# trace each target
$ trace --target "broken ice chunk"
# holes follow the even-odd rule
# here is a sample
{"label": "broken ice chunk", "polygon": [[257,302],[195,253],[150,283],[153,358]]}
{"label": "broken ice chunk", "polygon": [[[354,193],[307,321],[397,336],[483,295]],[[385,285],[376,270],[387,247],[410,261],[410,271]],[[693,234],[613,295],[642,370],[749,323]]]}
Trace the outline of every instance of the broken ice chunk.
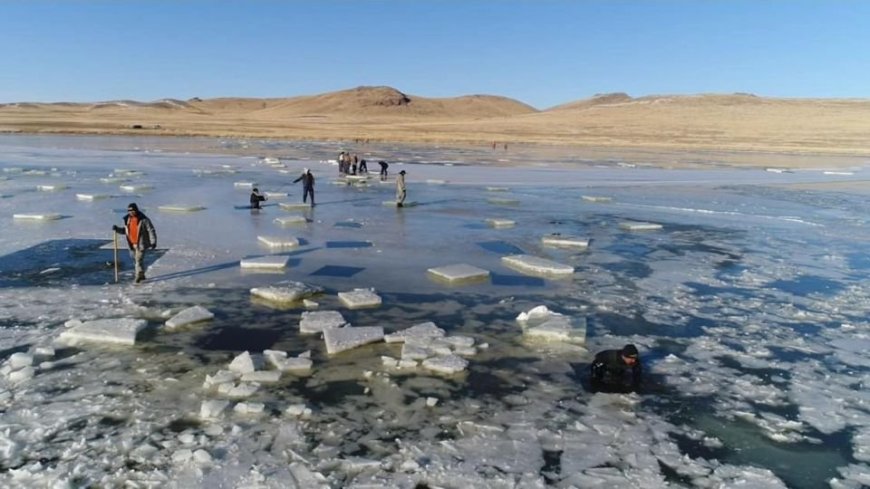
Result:
{"label": "broken ice chunk", "polygon": [[348,324],[339,311],[307,311],[302,313],[299,326],[301,333],[320,333],[327,329],[338,328]]}
{"label": "broken ice chunk", "polygon": [[228,369],[233,372],[240,374],[244,374],[252,372],[256,370],[253,359],[248,351],[245,351],[234,358],[229,365]]}
{"label": "broken ice chunk", "polygon": [[234,412],[244,415],[254,415],[261,414],[265,411],[265,406],[263,403],[245,402],[239,402],[234,408]]}
{"label": "broken ice chunk", "polygon": [[624,221],[619,224],[619,227],[624,230],[633,231],[658,230],[663,228],[661,224],[645,222],[629,221]]}
{"label": "broken ice chunk", "polygon": [[271,301],[283,303],[299,301],[306,297],[312,296],[322,291],[321,287],[311,286],[300,282],[288,281],[283,281],[267,287],[252,288],[250,291],[252,295]]}
{"label": "broken ice chunk", "polygon": [[324,340],[328,354],[335,354],[367,344],[383,340],[384,334],[382,327],[345,327],[347,328],[328,329],[324,331]]}
{"label": "broken ice chunk", "polygon": [[271,256],[267,256],[242,259],[240,263],[241,268],[248,269],[281,269],[287,266],[288,256],[281,256],[273,255]]}
{"label": "broken ice chunk", "polygon": [[307,203],[282,203],[284,202],[278,204],[281,209],[290,211],[299,210],[305,210],[310,209],[311,205]]}
{"label": "broken ice chunk", "polygon": [[205,419],[217,419],[221,414],[229,405],[229,401],[223,400],[207,400],[202,402],[200,412],[200,418]]}
{"label": "broken ice chunk", "polygon": [[602,196],[585,195],[581,196],[582,200],[589,202],[593,202],[598,203],[608,202],[612,201],[612,197]]}
{"label": "broken ice chunk", "polygon": [[385,336],[384,340],[388,343],[403,342],[407,340],[407,338],[432,338],[445,336],[446,332],[442,329],[432,322],[426,322],[415,325],[411,327]]}
{"label": "broken ice chunk", "polygon": [[485,221],[489,226],[497,229],[502,228],[507,228],[514,227],[516,223],[515,221],[508,219],[491,218],[487,218]]}
{"label": "broken ice chunk", "polygon": [[552,234],[547,236],[542,237],[542,242],[544,245],[557,247],[586,248],[589,244],[589,239],[571,236],[565,236],[557,234]]}
{"label": "broken ice chunk", "polygon": [[277,236],[258,236],[257,238],[259,242],[267,246],[275,248],[290,248],[299,246],[299,241],[296,237],[288,236],[279,237]]}
{"label": "broken ice chunk", "polygon": [[382,299],[375,293],[373,289],[367,289],[357,288],[352,291],[346,292],[339,292],[338,297],[348,308],[353,309],[367,307],[373,307],[381,305]]}
{"label": "broken ice chunk", "polygon": [[577,318],[561,315],[551,317],[542,323],[525,329],[524,334],[529,337],[550,341],[563,341],[576,344],[585,344],[587,326],[586,317],[581,317]]}
{"label": "broken ice chunk", "polygon": [[13,214],[13,219],[20,220],[38,220],[40,221],[57,220],[61,219],[61,215],[57,213],[22,213],[18,214]]}
{"label": "broken ice chunk", "polygon": [[564,277],[571,276],[574,272],[574,267],[547,259],[530,255],[513,255],[500,258],[504,264],[521,272],[526,274],[543,276]]}
{"label": "broken ice chunk", "polygon": [[292,216],[288,216],[280,217],[274,219],[275,222],[282,226],[296,225],[301,224],[305,224],[309,221],[303,216],[299,215]]}
{"label": "broken ice chunk", "polygon": [[178,204],[169,204],[165,205],[158,206],[158,210],[166,212],[196,212],[201,211],[207,209],[203,206],[198,205]]}
{"label": "broken ice chunk", "polygon": [[165,328],[170,329],[174,329],[183,326],[208,320],[213,318],[215,315],[203,307],[198,305],[184,309],[165,322]]}
{"label": "broken ice chunk", "polygon": [[259,388],[259,384],[255,383],[247,383],[243,382],[236,385],[231,383],[219,385],[217,390],[219,394],[224,395],[230,398],[236,399],[249,397],[255,393]]}
{"label": "broken ice chunk", "polygon": [[451,283],[479,281],[483,281],[489,278],[490,272],[486,270],[467,264],[457,264],[427,269],[429,273],[433,278]]}
{"label": "broken ice chunk", "polygon": [[112,343],[128,345],[134,345],[137,333],[147,326],[147,321],[142,319],[122,318],[105,319],[83,322],[75,320],[68,321],[65,325],[69,328],[61,333],[59,337],[60,340],[74,343],[80,341]]}
{"label": "broken ice chunk", "polygon": [[427,359],[422,362],[422,366],[427,369],[436,372],[449,375],[458,373],[464,371],[468,365],[468,361],[463,358],[456,355],[448,355],[444,356],[439,356]]}

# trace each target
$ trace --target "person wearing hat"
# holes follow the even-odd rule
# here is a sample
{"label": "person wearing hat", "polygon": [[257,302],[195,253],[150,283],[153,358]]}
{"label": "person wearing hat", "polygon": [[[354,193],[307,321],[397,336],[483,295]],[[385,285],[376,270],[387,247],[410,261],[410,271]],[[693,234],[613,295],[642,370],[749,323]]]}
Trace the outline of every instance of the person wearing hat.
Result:
{"label": "person wearing hat", "polygon": [[265,196],[259,193],[258,188],[254,187],[250,196],[250,207],[253,209],[261,209],[260,203],[267,200]]}
{"label": "person wearing hat", "polygon": [[396,203],[397,207],[403,207],[407,192],[406,193],[405,174],[406,174],[405,170],[401,170],[398,175],[396,181]]}
{"label": "person wearing hat", "polygon": [[140,283],[146,279],[145,275],[144,258],[146,250],[156,249],[157,243],[157,238],[155,229],[150,219],[143,213],[139,209],[136,203],[130,203],[127,207],[127,214],[123,217],[124,227],[113,225],[113,231],[118,234],[122,234],[126,236],[129,250],[135,265],[135,282]]}
{"label": "person wearing hat", "polygon": [[314,192],[314,186],[315,180],[312,173],[308,168],[304,168],[302,173],[293,183],[299,182],[301,179],[303,186],[303,203],[306,203],[309,193],[311,197],[311,207],[315,207]]}
{"label": "person wearing hat", "polygon": [[605,350],[596,354],[590,368],[591,385],[595,391],[601,388],[636,390],[640,383],[641,379],[642,368],[637,348],[632,344],[627,344],[621,349]]}

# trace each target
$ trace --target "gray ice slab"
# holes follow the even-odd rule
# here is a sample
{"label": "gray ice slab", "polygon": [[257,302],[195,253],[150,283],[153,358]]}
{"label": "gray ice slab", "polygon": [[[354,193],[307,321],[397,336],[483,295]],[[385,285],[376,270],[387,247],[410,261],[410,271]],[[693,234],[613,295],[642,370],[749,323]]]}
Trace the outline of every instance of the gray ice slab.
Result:
{"label": "gray ice slab", "polygon": [[82,201],[92,201],[105,199],[109,197],[108,195],[104,194],[77,193],[76,196],[77,200]]}
{"label": "gray ice slab", "polygon": [[286,256],[266,256],[262,257],[242,259],[240,263],[241,268],[248,269],[278,269],[285,268],[289,258]]}
{"label": "gray ice slab", "polygon": [[515,221],[508,219],[488,218],[484,221],[491,227],[496,228],[507,228],[514,227],[516,223]]}
{"label": "gray ice slab", "polygon": [[624,230],[633,231],[638,231],[657,230],[662,229],[662,225],[656,223],[633,221],[624,221],[619,224],[619,227]]}
{"label": "gray ice slab", "polygon": [[299,215],[295,215],[293,216],[287,216],[279,217],[274,219],[275,222],[282,226],[297,225],[305,224],[309,221],[303,216]]}
{"label": "gray ice slab", "polygon": [[308,203],[282,203],[284,202],[278,204],[281,209],[290,211],[301,210],[307,210],[312,206]]}
{"label": "gray ice slab", "polygon": [[35,220],[42,221],[57,220],[62,218],[61,214],[57,213],[17,213],[13,215],[13,219],[20,220]]}
{"label": "gray ice slab", "polygon": [[283,372],[289,372],[295,374],[302,374],[310,372],[313,364],[311,358],[302,356],[296,357],[288,357],[287,353],[283,351],[273,350],[265,350],[263,353],[266,360],[271,365],[277,370]]}
{"label": "gray ice slab", "polygon": [[236,181],[238,182],[234,182],[234,187],[239,188],[252,188],[258,186],[258,182],[248,181]]}
{"label": "gray ice slab", "polygon": [[288,198],[289,194],[285,192],[284,192],[267,191],[262,194],[268,199],[272,199],[274,200],[284,198]]}
{"label": "gray ice slab", "polygon": [[37,185],[37,190],[44,192],[50,192],[62,190],[69,188],[64,184],[45,184],[41,185]]}
{"label": "gray ice slab", "polygon": [[451,283],[478,281],[486,280],[489,276],[491,272],[468,264],[457,264],[427,269],[429,273],[433,278]]}
{"label": "gray ice slab", "polygon": [[180,213],[191,212],[196,212],[200,211],[205,210],[204,206],[197,205],[179,204],[168,204],[164,205],[158,206],[158,210],[166,212],[176,212]]}
{"label": "gray ice slab", "polygon": [[344,292],[339,292],[338,296],[342,303],[351,309],[380,306],[382,302],[381,297],[376,294],[373,289],[367,289],[357,288],[352,291]]}
{"label": "gray ice slab", "polygon": [[147,321],[142,319],[122,318],[104,319],[84,322],[73,320],[66,323],[69,328],[60,334],[59,339],[74,343],[80,341],[110,343],[128,345],[134,345],[137,333],[147,326]]}
{"label": "gray ice slab", "polygon": [[517,199],[492,197],[494,198],[487,198],[487,202],[494,205],[520,205],[520,201]]}
{"label": "gray ice slab", "polygon": [[582,200],[589,202],[600,203],[609,202],[613,201],[611,197],[604,196],[585,195],[581,196]]}
{"label": "gray ice slab", "polygon": [[146,184],[126,184],[119,187],[122,191],[134,193],[132,192],[141,192],[151,190],[153,189],[153,186]]}
{"label": "gray ice slab", "polygon": [[258,242],[273,248],[291,248],[299,246],[299,241],[296,237],[288,236],[257,236]]}
{"label": "gray ice slab", "polygon": [[388,343],[393,343],[404,342],[411,338],[436,338],[445,336],[446,332],[440,328],[433,322],[426,322],[415,325],[411,327],[385,336],[384,340]]}
{"label": "gray ice slab", "polygon": [[367,344],[382,341],[384,337],[384,331],[382,327],[347,327],[345,328],[329,329],[324,331],[324,340],[328,354],[335,354]]}
{"label": "gray ice slab", "polygon": [[460,356],[454,355],[447,355],[445,356],[439,356],[427,359],[422,362],[422,366],[427,369],[435,372],[450,375],[462,372],[468,367],[468,361]]}
{"label": "gray ice slab", "polygon": [[165,328],[170,329],[174,329],[183,326],[208,320],[213,318],[214,314],[201,306],[197,305],[183,310],[178,313],[165,322]]}
{"label": "gray ice slab", "polygon": [[552,315],[542,323],[524,328],[524,335],[530,338],[538,339],[546,341],[561,341],[576,344],[585,344],[587,327],[587,322],[585,317],[571,317],[563,315]]}
{"label": "gray ice slab", "polygon": [[509,187],[488,186],[487,185],[486,190],[492,192],[505,192],[509,190]]}
{"label": "gray ice slab", "polygon": [[572,275],[574,272],[574,267],[569,265],[563,264],[547,259],[530,255],[513,255],[500,258],[504,264],[521,272],[532,275],[545,276],[554,276],[563,277]]}
{"label": "gray ice slab", "polygon": [[544,245],[557,247],[586,248],[589,244],[589,238],[584,238],[572,236],[566,236],[553,234],[542,237],[542,242]]}
{"label": "gray ice slab", "polygon": [[307,311],[302,313],[299,325],[301,333],[320,333],[328,329],[339,328],[346,325],[347,321],[343,317],[340,312],[327,310],[325,311]]}
{"label": "gray ice slab", "polygon": [[250,291],[252,295],[264,299],[275,302],[296,302],[316,294],[322,292],[322,288],[305,284],[300,282],[287,281],[276,283],[271,286],[252,288]]}

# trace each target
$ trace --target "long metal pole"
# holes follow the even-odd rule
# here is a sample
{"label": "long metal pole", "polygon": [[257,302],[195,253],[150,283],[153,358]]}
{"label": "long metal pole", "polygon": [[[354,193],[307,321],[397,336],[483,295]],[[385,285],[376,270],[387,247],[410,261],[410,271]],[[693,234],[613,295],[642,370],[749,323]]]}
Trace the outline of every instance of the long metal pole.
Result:
{"label": "long metal pole", "polygon": [[114,254],[114,275],[115,283],[118,283],[119,279],[119,271],[118,250],[118,246],[117,233],[113,231],[112,234],[113,234]]}

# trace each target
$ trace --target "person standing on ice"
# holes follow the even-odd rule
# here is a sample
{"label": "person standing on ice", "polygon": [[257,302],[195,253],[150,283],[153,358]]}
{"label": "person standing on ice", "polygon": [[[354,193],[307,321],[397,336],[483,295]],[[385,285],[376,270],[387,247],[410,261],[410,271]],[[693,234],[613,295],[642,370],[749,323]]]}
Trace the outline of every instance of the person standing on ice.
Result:
{"label": "person standing on ice", "polygon": [[385,161],[377,161],[380,166],[380,171],[379,175],[381,180],[386,180],[388,175],[388,170],[389,164]]}
{"label": "person standing on ice", "polygon": [[396,203],[397,207],[403,207],[407,192],[406,193],[405,174],[406,174],[405,170],[401,170],[398,175],[396,179]]}
{"label": "person standing on ice", "polygon": [[621,349],[605,350],[596,354],[590,368],[591,383],[594,390],[604,389],[621,391],[627,389],[631,391],[637,390],[641,380],[642,368],[637,348],[632,344],[627,344]]}
{"label": "person standing on ice", "polygon": [[306,203],[308,195],[310,194],[311,200],[311,207],[315,206],[314,188],[315,180],[312,173],[309,169],[305,168],[300,176],[292,182],[294,183],[302,181],[303,187],[303,203]]}
{"label": "person standing on ice", "polygon": [[135,282],[139,283],[145,280],[144,256],[146,251],[155,249],[157,245],[157,240],[156,231],[150,219],[138,209],[137,203],[130,203],[127,208],[127,215],[123,217],[124,227],[113,225],[113,231],[118,234],[122,234],[126,236],[129,250],[135,265]]}

